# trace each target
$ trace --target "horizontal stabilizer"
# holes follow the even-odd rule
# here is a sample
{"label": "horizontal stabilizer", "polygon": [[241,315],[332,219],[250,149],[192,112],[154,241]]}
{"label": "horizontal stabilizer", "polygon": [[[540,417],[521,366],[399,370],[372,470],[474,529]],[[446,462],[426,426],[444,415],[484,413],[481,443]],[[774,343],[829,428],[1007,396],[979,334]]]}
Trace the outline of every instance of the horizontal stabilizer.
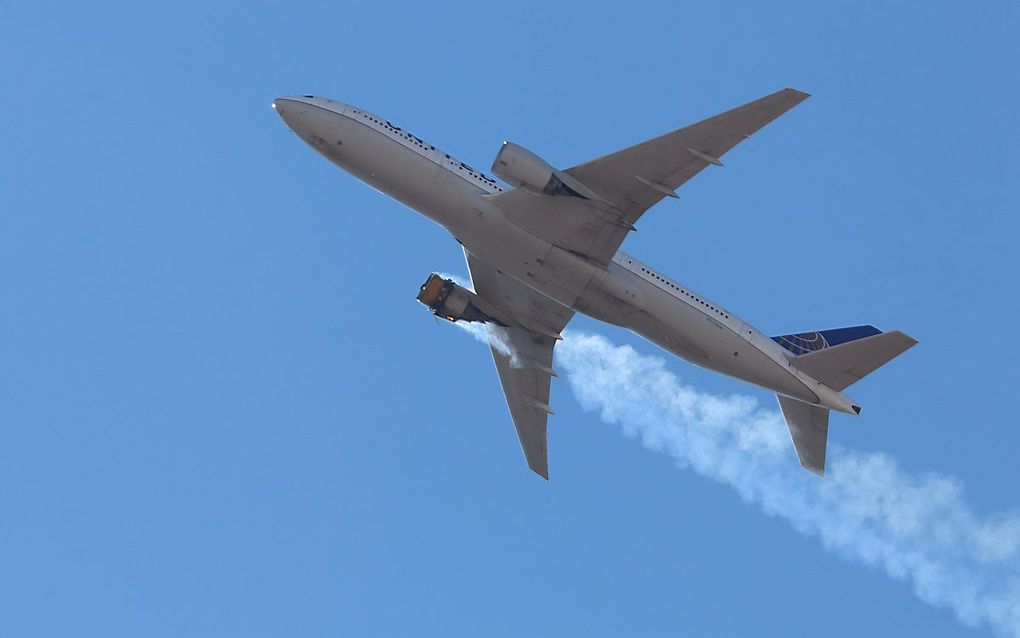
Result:
{"label": "horizontal stabilizer", "polygon": [[777,395],[778,400],[789,429],[800,463],[806,469],[820,476],[824,475],[829,414],[828,409],[783,396]]}
{"label": "horizontal stabilizer", "polygon": [[838,391],[842,391],[911,347],[918,342],[900,331],[886,332],[807,353],[790,360],[791,365],[816,380]]}

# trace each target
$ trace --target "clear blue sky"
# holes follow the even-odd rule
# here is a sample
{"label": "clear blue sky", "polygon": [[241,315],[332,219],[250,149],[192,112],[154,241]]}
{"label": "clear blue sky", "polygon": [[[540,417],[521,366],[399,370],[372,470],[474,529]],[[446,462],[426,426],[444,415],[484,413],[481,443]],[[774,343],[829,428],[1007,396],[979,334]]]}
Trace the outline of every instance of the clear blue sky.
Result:
{"label": "clear blue sky", "polygon": [[[720,485],[685,471],[581,409],[564,380],[554,384],[550,484],[525,468],[486,347],[432,320],[413,298],[428,272],[465,272],[459,247],[443,230],[355,181],[304,147],[269,108],[275,95],[321,94],[380,113],[479,168],[488,166],[502,139],[511,139],[566,167],[790,85],[814,95],[649,214],[624,248],[773,334],[864,323],[910,332],[922,344],[854,390],[866,410],[860,419],[833,417],[832,439],[850,450],[888,452],[910,473],[934,471],[957,477],[975,511],[985,517],[1020,507],[1017,415],[1017,284],[1020,10],[1015,2],[655,3],[319,3],[289,2],[43,3],[9,3],[0,22],[0,304],[0,636],[351,636],[984,635],[920,601],[906,583],[830,553]],[[771,398],[767,393],[671,359],[668,369],[704,392]],[[656,348],[620,330],[580,318],[574,326],[656,356]]]}

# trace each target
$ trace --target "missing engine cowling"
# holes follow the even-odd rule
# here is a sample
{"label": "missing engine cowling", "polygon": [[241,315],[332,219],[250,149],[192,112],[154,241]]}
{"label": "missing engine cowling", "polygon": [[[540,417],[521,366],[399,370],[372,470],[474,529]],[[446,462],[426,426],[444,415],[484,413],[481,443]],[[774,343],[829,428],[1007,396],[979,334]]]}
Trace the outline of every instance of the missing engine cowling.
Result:
{"label": "missing engine cowling", "polygon": [[477,295],[451,280],[434,273],[421,285],[417,300],[432,310],[436,316],[440,317],[452,322],[462,321],[471,322],[490,322],[499,325],[506,325],[480,309],[477,304]]}

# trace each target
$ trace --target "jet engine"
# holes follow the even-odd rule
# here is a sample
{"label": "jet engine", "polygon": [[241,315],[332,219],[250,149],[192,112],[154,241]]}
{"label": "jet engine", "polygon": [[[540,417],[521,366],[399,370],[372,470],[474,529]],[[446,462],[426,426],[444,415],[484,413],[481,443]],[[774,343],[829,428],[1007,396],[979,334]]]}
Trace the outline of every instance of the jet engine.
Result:
{"label": "jet engine", "polygon": [[501,326],[506,325],[485,312],[478,307],[486,305],[476,294],[457,284],[452,279],[445,279],[438,274],[432,273],[420,288],[417,300],[432,310],[436,316],[440,317],[452,322],[462,321],[473,322],[491,322]]}
{"label": "jet engine", "polygon": [[539,195],[556,195],[571,196],[605,201],[573,177],[553,167],[528,149],[508,141],[504,141],[493,163],[492,172],[515,187]]}

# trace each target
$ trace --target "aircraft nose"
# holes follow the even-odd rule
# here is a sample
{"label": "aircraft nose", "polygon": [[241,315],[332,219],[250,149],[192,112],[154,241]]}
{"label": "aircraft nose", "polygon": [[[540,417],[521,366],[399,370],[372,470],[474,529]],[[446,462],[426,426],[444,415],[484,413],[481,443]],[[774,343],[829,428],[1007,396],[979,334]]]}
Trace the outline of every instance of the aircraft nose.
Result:
{"label": "aircraft nose", "polygon": [[277,113],[291,131],[318,152],[332,159],[337,155],[344,131],[346,118],[334,108],[328,107],[335,104],[328,100],[311,96],[285,96],[276,98],[272,104]]}
{"label": "aircraft nose", "polygon": [[309,103],[306,98],[296,97],[278,97],[273,101],[272,106],[279,116],[292,128],[296,120],[309,109]]}

